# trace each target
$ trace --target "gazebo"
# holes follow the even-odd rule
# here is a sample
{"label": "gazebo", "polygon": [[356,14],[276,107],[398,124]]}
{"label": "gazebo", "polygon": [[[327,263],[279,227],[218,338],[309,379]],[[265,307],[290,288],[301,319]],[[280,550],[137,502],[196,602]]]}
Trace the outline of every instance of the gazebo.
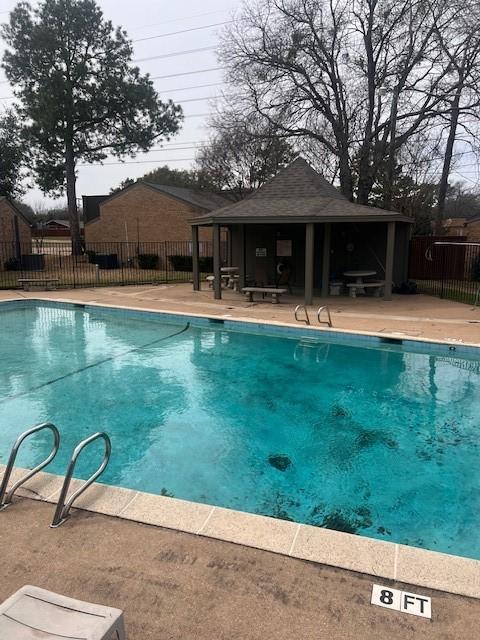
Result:
{"label": "gazebo", "polygon": [[191,219],[192,231],[193,280],[194,290],[200,290],[199,249],[199,227],[210,226],[213,230],[214,297],[221,300],[221,228],[229,229],[229,263],[238,266],[240,289],[249,282],[274,283],[282,271],[287,269],[291,275],[290,286],[304,290],[305,304],[312,304],[315,290],[324,297],[328,295],[330,281],[343,278],[344,271],[357,269],[370,270],[378,274],[384,282],[384,299],[391,300],[393,282],[400,284],[407,278],[408,260],[408,249],[411,232],[412,219],[400,213],[352,203],[318,173],[302,158],[298,158],[246,199]]}

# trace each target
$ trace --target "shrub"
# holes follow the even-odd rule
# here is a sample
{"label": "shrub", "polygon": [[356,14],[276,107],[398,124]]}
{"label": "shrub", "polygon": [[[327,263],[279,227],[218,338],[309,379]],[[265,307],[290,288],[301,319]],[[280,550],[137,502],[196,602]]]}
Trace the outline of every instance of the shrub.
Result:
{"label": "shrub", "polygon": [[21,263],[17,258],[13,257],[11,257],[4,262],[4,266],[5,270],[10,271],[17,271],[21,270]]}
{"label": "shrub", "polygon": [[140,269],[158,269],[159,257],[157,254],[150,254],[144,253],[146,254],[138,254],[138,264]]}
{"label": "shrub", "polygon": [[[191,272],[193,269],[193,262],[191,256],[175,255],[168,256],[170,262],[172,266],[175,271],[182,271]],[[213,257],[209,256],[199,257],[199,267],[201,272],[205,273],[209,273],[213,272]]]}

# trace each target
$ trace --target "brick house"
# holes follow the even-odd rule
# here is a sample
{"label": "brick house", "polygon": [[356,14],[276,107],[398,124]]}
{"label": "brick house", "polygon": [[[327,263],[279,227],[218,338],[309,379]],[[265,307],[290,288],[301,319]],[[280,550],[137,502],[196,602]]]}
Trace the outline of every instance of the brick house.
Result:
{"label": "brick house", "polygon": [[31,253],[31,226],[29,221],[23,213],[11,202],[5,197],[0,197],[0,270],[4,269],[6,260],[14,259],[21,260],[21,255]]}
{"label": "brick house", "polygon": [[473,242],[480,242],[480,217],[469,218],[461,217],[456,218],[450,218],[445,220],[444,225],[444,234],[450,236],[458,236],[467,238],[468,241]]}
{"label": "brick house", "polygon": [[468,240],[472,242],[480,242],[480,217],[475,217],[477,218],[472,218],[466,221],[466,227]]}
{"label": "brick house", "polygon": [[[191,241],[191,234],[189,220],[193,217],[207,213],[231,203],[226,198],[214,193],[192,189],[142,182],[138,182],[108,197],[84,197],[85,227],[85,244],[104,242],[136,242]],[[200,240],[211,241],[211,231],[205,229]]]}

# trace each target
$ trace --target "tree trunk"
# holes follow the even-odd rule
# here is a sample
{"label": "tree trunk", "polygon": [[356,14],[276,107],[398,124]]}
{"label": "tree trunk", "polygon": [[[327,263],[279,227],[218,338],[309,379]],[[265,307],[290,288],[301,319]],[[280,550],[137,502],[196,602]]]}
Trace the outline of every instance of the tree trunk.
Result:
{"label": "tree trunk", "polygon": [[446,197],[453,153],[457,129],[460,110],[460,102],[463,89],[463,76],[459,80],[459,84],[452,103],[451,116],[449,131],[445,152],[441,179],[439,184],[438,197],[438,202],[436,215],[435,232],[439,236],[442,232]]}
{"label": "tree trunk", "polygon": [[342,193],[345,197],[351,201],[353,201],[353,181],[350,163],[348,154],[348,150],[344,152],[340,151],[339,160],[339,172],[340,188]]}
{"label": "tree trunk", "polygon": [[359,171],[357,193],[357,203],[364,205],[368,205],[369,201],[369,197],[374,181],[373,177],[371,175],[371,170],[370,163],[368,160],[359,164]]}
{"label": "tree trunk", "polygon": [[67,198],[68,212],[70,227],[72,246],[72,255],[77,256],[83,254],[83,243],[80,233],[80,229],[76,196],[76,186],[75,159],[73,147],[72,143],[67,141],[65,147],[65,165]]}
{"label": "tree trunk", "polygon": [[393,90],[390,118],[390,132],[389,151],[386,175],[386,182],[384,190],[383,208],[391,211],[395,187],[395,165],[396,143],[397,118],[399,90],[397,85]]}
{"label": "tree trunk", "polygon": [[374,120],[375,104],[376,72],[376,67],[372,37],[375,18],[376,2],[369,2],[367,11],[368,27],[363,39],[364,43],[367,60],[367,67],[366,71],[367,75],[368,95],[368,111],[363,134],[363,142],[360,149],[358,167],[357,202],[364,205],[368,205],[369,196],[374,182],[372,174],[371,159],[372,161],[372,128]]}

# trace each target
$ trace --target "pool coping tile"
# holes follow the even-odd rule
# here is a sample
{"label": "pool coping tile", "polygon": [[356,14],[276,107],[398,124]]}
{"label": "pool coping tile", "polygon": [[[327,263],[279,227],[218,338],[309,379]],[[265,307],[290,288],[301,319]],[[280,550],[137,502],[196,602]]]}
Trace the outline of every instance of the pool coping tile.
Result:
{"label": "pool coping tile", "polygon": [[282,554],[288,555],[293,544],[298,528],[298,524],[293,522],[273,518],[219,507],[214,508],[203,528],[198,533],[203,536],[209,537]]}
{"label": "pool coping tile", "polygon": [[[102,484],[103,483],[94,483],[75,501],[73,509],[77,509],[76,508],[112,516],[117,516],[128,507],[138,493],[136,490]],[[84,484],[84,481],[73,478],[70,484],[68,495],[70,495]],[[48,497],[48,502],[56,503],[60,496],[61,486],[55,492]]]}
{"label": "pool coping tile", "polygon": [[395,543],[388,542],[337,531],[301,524],[295,542],[289,555],[293,557],[343,568],[349,570],[390,579],[395,579]]}
{"label": "pool coping tile", "polygon": [[[120,487],[94,483],[74,504],[73,508],[183,532],[263,550],[310,562],[337,567],[371,576],[480,599],[480,561],[356,535],[195,502],[146,493]],[[63,481],[61,476],[44,472],[40,472],[19,489],[17,496],[53,503],[57,501]],[[17,468],[12,472],[12,483],[30,470]],[[84,482],[73,478],[68,495]],[[0,464],[0,477],[6,465]],[[11,509],[15,508],[15,497]]]}
{"label": "pool coping tile", "polygon": [[446,554],[424,549],[398,544],[398,557],[395,577],[398,582],[411,583],[413,578],[415,584],[441,591],[446,591],[474,598],[480,598],[480,561],[468,558]]}
{"label": "pool coping tile", "polygon": [[129,504],[119,513],[122,518],[144,523],[196,534],[202,528],[214,508],[210,505],[181,500],[164,496],[140,492],[136,492],[136,494]]}

